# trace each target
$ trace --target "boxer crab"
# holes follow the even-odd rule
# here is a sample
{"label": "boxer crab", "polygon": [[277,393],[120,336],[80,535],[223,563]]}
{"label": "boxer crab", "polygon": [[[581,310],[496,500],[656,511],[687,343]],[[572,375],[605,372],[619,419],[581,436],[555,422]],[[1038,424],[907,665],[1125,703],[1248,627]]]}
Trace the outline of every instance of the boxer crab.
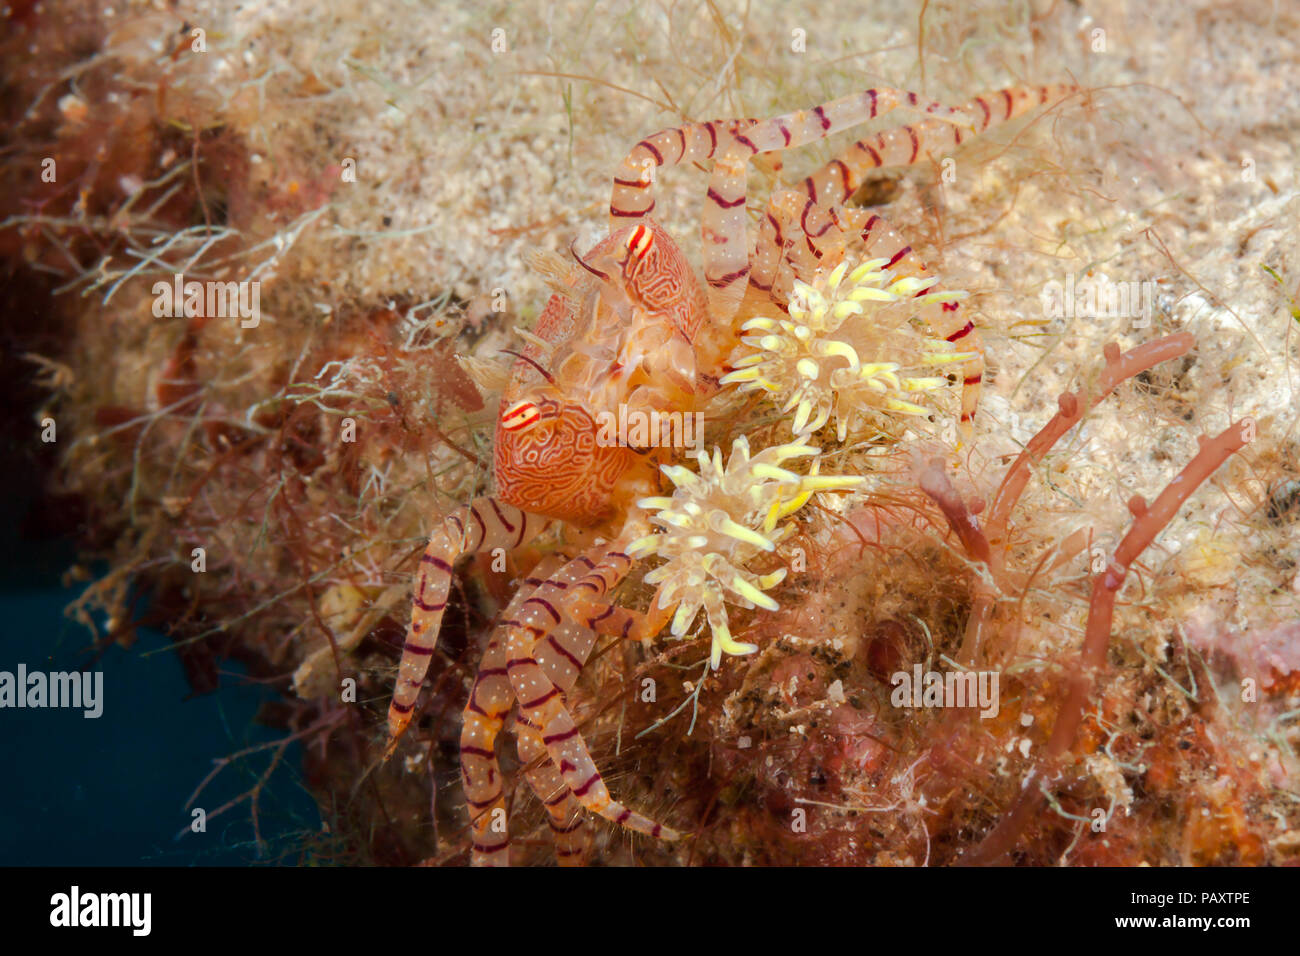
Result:
{"label": "boxer crab", "polygon": [[[489,641],[465,710],[460,765],[472,822],[474,863],[508,862],[505,792],[494,743],[511,710],[528,781],[548,811],[562,864],[582,861],[584,810],[647,835],[674,840],[679,834],[613,800],[564,702],[599,634],[649,640],[671,619],[671,634],[683,637],[702,608],[714,635],[711,662],[757,649],[732,638],[724,604],[775,609],[768,591],[784,578],[784,568],[758,574],[747,565],[776,548],[793,529],[785,520],[818,492],[851,489],[863,478],[821,475],[809,436],[834,416],[840,441],[865,418],[876,425],[932,411],[917,402],[949,380],[927,372],[960,365],[963,380],[960,421],[968,427],[976,408],[984,361],[977,331],[960,307],[961,293],[943,293],[900,234],[876,215],[845,205],[871,169],[910,164],[963,143],[963,137],[1070,93],[1073,86],[1009,89],[952,109],[894,89],[872,89],[769,120],[717,120],[667,129],[637,143],[615,174],[608,236],[571,264],[545,254],[534,261],[555,291],[511,370],[469,364],[480,382],[503,388],[493,450],[497,494],[475,500],[444,517],[432,533],[415,578],[412,614],[388,719],[390,755],[409,724],[431,658],[457,560],[473,553],[521,548],[557,521],[583,549],[543,559],[506,607]],[[763,392],[790,413],[794,441],[752,453],[746,437],[737,438],[725,466],[721,451],[697,453],[695,471],[674,461],[674,448],[636,448],[602,439],[597,420],[625,405],[627,416],[693,412],[721,389],[735,387]],[[777,189],[768,200],[752,251],[747,236],[746,163],[755,154],[801,146],[899,107],[921,111],[928,118],[857,141],[794,189]],[[672,238],[651,218],[656,167],[713,161],[702,225],[703,285]],[[636,562],[654,556],[664,561],[644,578],[659,589],[646,614],[619,607],[610,595]],[[805,475],[785,466],[811,456]],[[674,484],[671,496],[660,495],[663,475]]]}

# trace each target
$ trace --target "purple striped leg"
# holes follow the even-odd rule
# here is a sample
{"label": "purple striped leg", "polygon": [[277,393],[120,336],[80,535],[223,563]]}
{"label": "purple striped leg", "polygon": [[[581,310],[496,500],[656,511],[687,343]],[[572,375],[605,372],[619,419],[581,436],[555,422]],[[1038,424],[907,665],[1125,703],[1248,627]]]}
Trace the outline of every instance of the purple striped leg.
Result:
{"label": "purple striped leg", "polygon": [[412,612],[388,717],[389,742],[384,757],[390,756],[408,725],[436,643],[441,621],[447,602],[455,562],[464,556],[497,548],[513,550],[537,535],[550,523],[550,519],[530,514],[496,499],[488,497],[478,499],[448,515],[432,533],[415,577]]}
{"label": "purple striped leg", "polygon": [[585,861],[590,836],[581,804],[575,798],[548,754],[540,732],[521,714],[516,714],[515,730],[519,758],[525,765],[525,772],[528,783],[547,811],[550,828],[554,836],[557,861],[560,866],[579,866]]}
{"label": "purple striped leg", "polygon": [[857,141],[799,184],[799,190],[808,198],[823,205],[842,205],[856,192],[867,174],[876,168],[906,166],[950,152],[969,138],[1017,117],[1040,105],[1054,104],[1077,92],[1079,87],[1073,84],[1055,84],[1047,86],[1011,88],[976,97],[959,107],[956,112],[975,121],[972,127],[930,119],[884,131]]}
{"label": "purple striped leg", "polygon": [[610,208],[612,232],[647,216],[654,209],[653,186],[655,167],[715,159],[702,226],[703,254],[711,319],[722,324],[732,318],[744,295],[749,269],[745,211],[746,201],[745,172],[748,159],[757,153],[799,147],[842,129],[862,123],[901,106],[972,123],[975,118],[901,90],[877,88],[845,96],[809,110],[799,110],[766,120],[719,120],[667,129],[644,139],[632,149],[615,176]]}
{"label": "purple striped leg", "polygon": [[572,585],[559,603],[538,596],[528,599],[510,626],[507,669],[523,719],[541,733],[542,743],[572,796],[587,810],[637,832],[664,839],[677,839],[680,834],[628,809],[612,799],[565,704],[563,692],[537,658],[546,659],[548,646],[555,653],[550,666],[571,666],[581,658],[566,650],[556,634],[560,624],[567,619],[588,629],[604,632],[614,630],[628,638],[638,638],[644,635],[638,616],[610,606],[605,596],[628,573],[632,560],[615,545],[594,549],[574,561],[587,565],[589,571]]}
{"label": "purple striped leg", "polygon": [[506,673],[507,633],[500,622],[512,619],[526,601],[562,563],[560,558],[553,556],[543,560],[507,605],[493,631],[484,653],[464,711],[460,745],[460,771],[472,829],[472,865],[508,865],[509,837],[504,785],[496,752],[496,739],[514,703],[513,691]]}

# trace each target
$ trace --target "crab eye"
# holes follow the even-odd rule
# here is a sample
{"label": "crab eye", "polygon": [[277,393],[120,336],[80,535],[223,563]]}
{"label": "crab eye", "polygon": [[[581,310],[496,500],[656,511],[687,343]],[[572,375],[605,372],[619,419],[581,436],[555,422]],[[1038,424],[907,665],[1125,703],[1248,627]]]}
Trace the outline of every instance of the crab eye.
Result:
{"label": "crab eye", "polygon": [[654,238],[653,232],[643,224],[639,224],[628,237],[627,248],[632,261],[638,263],[645,259],[653,246]]}
{"label": "crab eye", "polygon": [[540,419],[542,413],[533,401],[519,401],[502,412],[500,423],[505,431],[518,431],[532,425]]}

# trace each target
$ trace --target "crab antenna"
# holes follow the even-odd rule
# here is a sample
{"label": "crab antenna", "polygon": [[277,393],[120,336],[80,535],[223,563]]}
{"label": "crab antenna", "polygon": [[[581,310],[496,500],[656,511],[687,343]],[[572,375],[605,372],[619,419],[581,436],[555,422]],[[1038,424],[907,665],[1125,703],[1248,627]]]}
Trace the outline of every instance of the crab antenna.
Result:
{"label": "crab antenna", "polygon": [[509,354],[530,364],[553,386],[558,386],[554,378],[550,373],[534,360],[523,354],[510,349],[501,349],[500,351],[505,354]]}
{"label": "crab antenna", "polygon": [[588,264],[580,254],[576,250],[576,239],[570,242],[570,252],[578,263],[589,272],[606,282],[610,281],[610,277],[605,273]]}

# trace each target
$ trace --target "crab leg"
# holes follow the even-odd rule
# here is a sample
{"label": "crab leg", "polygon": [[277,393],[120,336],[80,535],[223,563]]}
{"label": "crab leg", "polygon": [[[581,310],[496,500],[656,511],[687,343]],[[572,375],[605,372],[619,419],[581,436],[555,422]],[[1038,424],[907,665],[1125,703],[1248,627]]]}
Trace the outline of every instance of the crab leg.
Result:
{"label": "crab leg", "polygon": [[[846,241],[847,234],[859,231],[868,257],[889,259],[889,266],[923,277],[927,268],[913,257],[910,245],[880,217],[854,209],[836,209],[852,196],[870,170],[886,166],[911,165],[934,154],[949,151],[964,142],[962,125],[928,119],[862,138],[801,183],[798,190],[774,190],[759,228],[750,282],[763,292],[774,292],[777,298],[788,298],[789,277],[781,274],[782,262],[789,262],[798,277],[808,280],[832,243]],[[984,367],[983,350],[973,321],[955,301],[927,306],[925,318],[934,334],[973,354],[963,367],[962,430],[968,431],[977,407]],[[962,114],[977,118],[975,132],[981,133],[1041,105],[1058,102],[1079,90],[1075,84],[1060,84],[1031,88],[1013,88],[972,99],[959,109]]]}
{"label": "crab leg", "polygon": [[573,795],[554,764],[550,760],[540,732],[522,714],[517,714],[515,729],[519,759],[525,764],[525,776],[531,788],[547,811],[549,824],[554,836],[557,860],[560,866],[580,865],[587,852],[589,838],[585,815],[579,802]]}
{"label": "crab leg", "polygon": [[[557,859],[561,866],[579,865],[587,852],[589,838],[581,803],[577,800],[549,756],[541,732],[522,714],[516,714],[516,731],[518,753],[531,788],[547,810],[551,829],[555,837]],[[587,619],[583,628],[570,621],[558,626],[554,633],[534,649],[534,659],[556,686],[565,694],[572,689],[594,645],[597,633],[627,638],[634,634],[644,636],[655,623],[653,618],[610,604],[597,615]],[[563,575],[569,585],[592,568],[590,559],[580,558],[566,568]],[[560,586],[558,574],[548,584]]]}
{"label": "crab leg", "polygon": [[498,548],[512,550],[538,534],[550,523],[550,519],[527,513],[502,501],[490,497],[478,499],[448,515],[431,535],[415,578],[412,612],[388,717],[389,742],[384,757],[391,756],[398,740],[407,727],[434,649],[443,613],[447,603],[454,563],[461,557]]}
{"label": "crab leg", "polygon": [[557,557],[548,557],[541,562],[503,611],[485,650],[464,711],[460,743],[460,769],[473,834],[472,859],[473,865],[505,865],[508,861],[509,840],[503,784],[495,748],[497,737],[514,702],[513,693],[505,670],[507,636],[501,621],[511,620],[523,604],[561,563]]}
{"label": "crab leg", "polygon": [[[515,698],[507,673],[508,626],[529,600],[561,600],[564,590],[589,570],[587,564],[574,561],[562,566],[558,557],[552,556],[541,562],[505,609],[487,647],[464,713],[460,753],[461,774],[473,831],[472,865],[507,865],[509,841],[503,787],[494,743]],[[562,864],[579,862],[586,842],[578,826],[572,825],[570,810],[580,809],[576,803],[569,807],[568,790],[549,761],[527,771],[527,781],[546,807],[557,833],[557,853]],[[554,636],[558,653],[546,657],[548,674],[565,691],[572,687],[594,643],[596,632],[570,624]],[[529,725],[520,717],[517,724],[519,758],[527,765],[546,753],[539,736],[535,750],[527,736]]]}
{"label": "crab leg", "polygon": [[[507,670],[523,718],[541,733],[541,740],[569,791],[584,808],[635,831],[665,839],[677,839],[680,834],[630,810],[612,799],[564,702],[563,693],[536,658],[541,645],[554,645],[557,631],[565,617],[595,631],[610,613],[604,597],[631,568],[631,559],[615,547],[601,547],[575,560],[588,564],[591,571],[571,586],[558,605],[536,595],[525,602],[519,613],[510,623]],[[630,636],[635,628],[624,625],[622,630]]]}
{"label": "crab leg", "polygon": [[1009,121],[1037,106],[1058,102],[1079,91],[1077,84],[1054,84],[1040,87],[1015,87],[976,97],[959,107],[958,112],[975,120],[974,131],[959,125],[930,119],[884,131],[857,141],[801,183],[799,189],[809,198],[824,205],[840,205],[846,202],[860,186],[867,173],[876,168],[911,165],[929,157],[949,152],[972,136]]}
{"label": "crab leg", "polygon": [[745,216],[745,171],[748,158],[758,153],[801,146],[847,127],[860,124],[902,105],[952,118],[961,118],[961,111],[919,98],[917,94],[889,88],[875,88],[839,98],[809,110],[799,110],[766,120],[718,120],[667,129],[646,138],[634,146],[616,174],[610,206],[611,233],[647,216],[654,209],[653,170],[661,166],[715,159],[702,226],[704,263],[710,314],[715,322],[726,322],[734,314],[744,294],[749,271]]}
{"label": "crab leg", "polygon": [[[771,289],[781,262],[781,246],[800,243],[803,234],[813,241],[829,227],[830,210],[847,202],[860,186],[868,173],[876,168],[911,165],[923,159],[949,152],[974,134],[957,123],[928,119],[884,131],[856,142],[804,180],[793,190],[774,190],[760,225],[750,282],[764,292]],[[1015,118],[1038,105],[1057,102],[1080,90],[1075,84],[1058,84],[1035,88],[1011,88],[970,100],[957,111],[975,119],[975,134]],[[798,220],[800,230],[791,230],[788,225]]]}
{"label": "crab leg", "polygon": [[[495,748],[498,735],[515,700],[506,670],[508,629],[526,603],[534,599],[561,604],[566,590],[591,570],[592,562],[583,556],[562,566],[558,557],[550,556],[537,566],[503,612],[486,648],[463,716],[460,753],[461,774],[473,832],[473,865],[507,865],[509,839],[500,767]],[[557,839],[557,854],[562,865],[578,864],[585,853],[586,837],[573,817],[581,808],[550,761],[537,730],[519,714],[516,725],[519,757],[525,763],[528,782],[548,811]],[[567,621],[534,650],[535,659],[555,685],[566,693],[573,687],[599,633],[628,636],[646,617],[611,605],[583,627]]]}

